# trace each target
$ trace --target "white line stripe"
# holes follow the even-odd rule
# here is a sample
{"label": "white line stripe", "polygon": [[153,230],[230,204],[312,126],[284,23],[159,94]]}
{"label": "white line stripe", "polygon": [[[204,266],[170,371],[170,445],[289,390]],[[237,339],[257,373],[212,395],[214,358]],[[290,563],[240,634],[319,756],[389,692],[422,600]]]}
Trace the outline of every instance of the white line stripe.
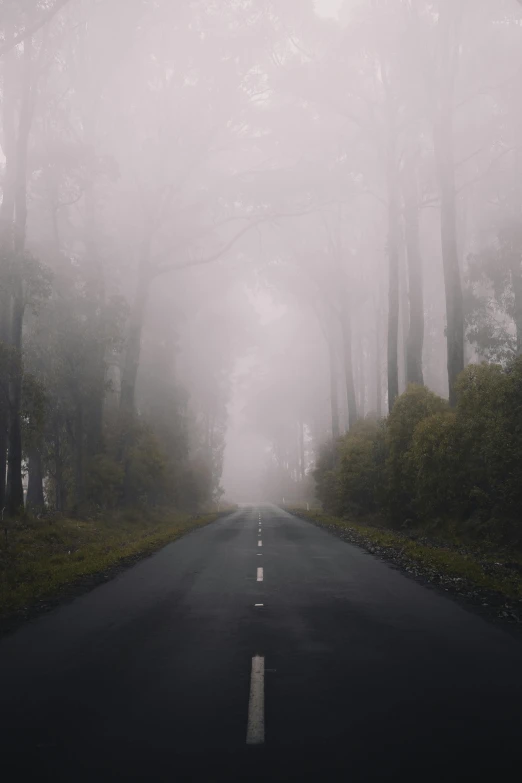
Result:
{"label": "white line stripe", "polygon": [[257,581],[259,582],[263,581],[263,569],[262,567],[258,567],[257,570]]}
{"label": "white line stripe", "polygon": [[265,604],[257,603],[259,604],[255,604],[255,607],[263,607],[264,605]]}
{"label": "white line stripe", "polygon": [[260,745],[264,744],[265,735],[264,726],[264,657],[258,656],[254,656],[252,660],[250,691],[248,710],[248,721],[246,743],[249,745]]}
{"label": "white line stripe", "polygon": [[258,542],[258,547],[262,547],[262,542],[260,539]]}

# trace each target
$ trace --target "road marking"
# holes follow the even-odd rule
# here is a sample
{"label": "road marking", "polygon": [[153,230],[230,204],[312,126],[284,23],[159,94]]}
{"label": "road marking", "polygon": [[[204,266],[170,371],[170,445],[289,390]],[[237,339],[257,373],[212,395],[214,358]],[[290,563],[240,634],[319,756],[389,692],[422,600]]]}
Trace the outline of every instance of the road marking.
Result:
{"label": "road marking", "polygon": [[257,556],[262,556],[262,554],[260,553],[258,553]]}
{"label": "road marking", "polygon": [[259,540],[258,542],[258,546],[261,547],[262,547],[262,540]]}
{"label": "road marking", "polygon": [[262,607],[265,605],[261,603],[257,603],[259,604],[255,604],[255,607]]}
{"label": "road marking", "polygon": [[259,582],[263,581],[263,569],[262,567],[258,567],[257,570],[257,581]]}
{"label": "road marking", "polygon": [[258,656],[254,656],[252,660],[250,691],[248,710],[248,721],[246,743],[249,745],[260,745],[264,744],[265,737],[264,724],[264,657]]}

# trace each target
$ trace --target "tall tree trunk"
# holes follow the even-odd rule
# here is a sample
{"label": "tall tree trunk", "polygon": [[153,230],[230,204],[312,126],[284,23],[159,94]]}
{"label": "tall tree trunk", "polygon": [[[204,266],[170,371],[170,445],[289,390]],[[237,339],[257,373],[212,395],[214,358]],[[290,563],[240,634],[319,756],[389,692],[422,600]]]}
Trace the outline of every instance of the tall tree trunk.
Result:
{"label": "tall tree trunk", "polygon": [[9,401],[8,454],[6,497],[6,505],[9,516],[16,516],[24,507],[24,496],[22,478],[22,463],[23,455],[22,450],[21,405],[23,372],[21,360],[22,330],[24,312],[22,282],[21,277],[17,274],[14,280],[11,326],[12,330],[11,335],[12,345],[16,352],[16,362],[12,368],[9,385]]}
{"label": "tall tree trunk", "polygon": [[150,283],[148,276],[144,274],[140,276],[130,316],[126,347],[125,357],[121,380],[120,409],[128,413],[134,412],[136,387],[140,359],[142,335],[146,308],[148,298]]}
{"label": "tall tree trunk", "polygon": [[439,64],[440,90],[438,111],[434,121],[434,144],[441,204],[441,236],[447,319],[447,361],[450,404],[454,406],[456,402],[456,392],[455,385],[458,375],[464,370],[464,320],[462,287],[458,254],[454,150],[453,131],[453,115],[454,89],[459,51],[457,36],[457,16],[459,3],[445,1],[441,6],[439,21]]}
{"label": "tall tree trunk", "polygon": [[337,353],[334,335],[330,334],[327,342],[328,346],[329,362],[330,390],[331,412],[331,423],[332,437],[333,441],[337,441],[340,435],[339,405],[338,394],[338,366]]}
{"label": "tall tree trunk", "polygon": [[517,356],[522,356],[522,272],[520,264],[520,259],[516,259],[512,266],[511,271],[512,286],[514,294],[514,320],[516,329],[517,347]]}
{"label": "tall tree trunk", "polygon": [[396,133],[394,119],[390,111],[388,134],[387,165],[388,230],[388,282],[389,286],[388,297],[388,406],[390,413],[399,393],[398,362],[399,308],[399,209],[398,198],[399,198]]}
{"label": "tall tree trunk", "polygon": [[425,326],[424,319],[423,264],[420,247],[419,202],[416,163],[413,155],[406,155],[402,180],[403,190],[405,227],[407,257],[409,301],[409,326],[407,342],[406,375],[407,383],[424,385],[423,370],[423,353]]}
{"label": "tall tree trunk", "polygon": [[41,453],[38,447],[33,447],[29,453],[28,468],[28,486],[26,504],[27,508],[33,512],[42,511],[45,507],[45,502],[43,486],[43,479],[44,477]]}
{"label": "tall tree trunk", "polygon": [[[104,331],[105,300],[106,296],[104,270],[99,250],[96,188],[93,175],[88,178],[84,194],[84,225],[85,269],[88,311],[92,332],[97,335],[92,353],[89,374],[92,392],[86,402],[84,414],[85,437],[85,457],[89,458],[103,451],[103,418],[106,389],[106,347]],[[84,110],[82,114],[83,142],[90,149],[95,149],[97,141],[96,127],[97,117],[101,114],[99,92],[96,91],[92,77],[92,41],[89,41],[89,24],[85,23],[79,27],[78,44],[78,62],[85,88],[85,99]]]}
{"label": "tall tree trunk", "polygon": [[399,388],[401,394],[405,391],[407,384],[407,352],[409,328],[410,317],[408,295],[407,270],[407,259],[401,248],[401,252],[399,256],[399,295],[400,311],[399,322],[400,326],[399,355]]}
{"label": "tall tree trunk", "polygon": [[357,406],[354,381],[353,368],[352,328],[351,321],[351,315],[349,310],[346,306],[342,309],[341,320],[343,344],[346,391],[348,414],[348,430],[353,427],[357,420]]}
{"label": "tall tree trunk", "polygon": [[132,444],[133,434],[131,423],[135,410],[136,387],[140,360],[143,327],[150,286],[150,278],[148,272],[148,263],[150,243],[146,242],[143,247],[140,257],[139,273],[135,296],[130,316],[124,363],[121,379],[120,408],[120,416],[124,429],[120,442],[119,459],[123,460],[125,474],[123,491],[125,503],[130,503],[133,489],[131,479],[130,448]]}
{"label": "tall tree trunk", "polygon": [[20,111],[16,153],[16,174],[14,240],[14,251],[15,257],[12,272],[11,344],[17,365],[12,374],[9,385],[8,462],[6,500],[8,514],[14,516],[24,507],[24,497],[22,479],[22,444],[21,405],[23,372],[22,367],[22,331],[25,305],[22,266],[22,259],[25,249],[25,242],[27,215],[26,191],[27,187],[27,157],[29,137],[32,120],[32,52],[31,39],[27,38],[24,43],[24,65],[23,88]]}
{"label": "tall tree trunk", "polygon": [[87,289],[90,306],[89,316],[94,332],[97,336],[92,356],[91,381],[93,390],[85,412],[86,424],[86,453],[90,458],[103,450],[103,411],[104,407],[106,371],[105,364],[105,345],[103,323],[105,304],[105,285],[103,268],[99,257],[96,239],[96,217],[95,198],[93,186],[90,182],[85,191],[85,239],[87,270]]}
{"label": "tall tree trunk", "polygon": [[76,406],[74,445],[75,449],[75,463],[76,504],[79,506],[84,502],[85,498],[84,454],[84,415],[82,402],[79,399]]}
{"label": "tall tree trunk", "polygon": [[382,369],[381,364],[382,360],[381,355],[381,312],[379,302],[375,300],[374,306],[375,312],[375,390],[375,404],[376,414],[378,418],[382,418]]}
{"label": "tall tree trunk", "polygon": [[366,387],[365,368],[364,346],[361,334],[359,329],[357,336],[358,372],[358,389],[359,393],[358,408],[358,414],[360,418],[365,418]]}
{"label": "tall tree trunk", "polygon": [[298,438],[299,460],[299,477],[301,482],[304,481],[306,474],[305,456],[304,439],[304,424],[301,418],[298,423]]}
{"label": "tall tree trunk", "polygon": [[65,501],[65,497],[63,477],[63,463],[61,449],[61,442],[59,422],[56,418],[53,423],[53,440],[55,464],[55,473],[54,477],[55,489],[55,508],[56,512],[61,513],[64,511]]}
{"label": "tall tree trunk", "polygon": [[[10,283],[10,273],[14,255],[13,239],[14,235],[14,221],[16,178],[16,93],[15,52],[12,48],[3,58],[2,144],[5,157],[4,174],[2,186],[2,202],[0,206],[0,340],[5,344],[10,343],[11,300]],[[5,374],[0,380],[1,385],[0,410],[0,511],[6,506],[6,482],[9,404],[8,390],[9,386],[9,373],[6,367]],[[4,42],[9,43],[14,36],[10,25],[6,24],[4,28]]]}

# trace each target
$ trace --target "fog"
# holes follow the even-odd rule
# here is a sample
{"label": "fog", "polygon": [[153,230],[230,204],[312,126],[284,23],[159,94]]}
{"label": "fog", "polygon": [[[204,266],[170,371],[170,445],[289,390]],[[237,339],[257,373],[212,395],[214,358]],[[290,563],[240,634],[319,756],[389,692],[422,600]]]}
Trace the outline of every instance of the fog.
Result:
{"label": "fog", "polygon": [[196,510],[230,502],[314,503],[314,472],[323,450],[363,419],[382,420],[410,384],[424,385],[456,406],[460,375],[467,365],[488,362],[504,368],[522,352],[522,100],[522,7],[512,0],[109,0],[0,0],[0,263],[0,508],[15,516],[23,507],[64,512],[142,504]]}

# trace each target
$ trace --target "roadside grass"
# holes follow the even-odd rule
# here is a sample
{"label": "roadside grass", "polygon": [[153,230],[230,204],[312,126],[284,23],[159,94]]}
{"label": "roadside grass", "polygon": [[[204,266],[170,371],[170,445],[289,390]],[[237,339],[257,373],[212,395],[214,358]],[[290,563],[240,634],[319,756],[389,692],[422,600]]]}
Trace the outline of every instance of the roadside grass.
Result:
{"label": "roadside grass", "polygon": [[84,577],[102,572],[129,558],[150,554],[192,530],[215,521],[222,513],[207,514],[196,517],[170,510],[150,512],[132,510],[124,512],[118,512],[93,520],[84,520],[67,518],[25,519],[13,522],[1,531],[0,552],[0,616],[7,616],[26,606],[55,596],[64,586],[72,584]]}
{"label": "roadside grass", "polygon": [[[467,544],[465,552],[460,551],[464,543],[454,534],[450,545],[447,535],[439,542],[429,544],[415,539],[422,538],[423,531],[415,531],[415,538],[398,532],[327,515],[315,510],[309,511],[298,508],[288,508],[287,510],[318,525],[350,534],[356,543],[371,552],[374,548],[386,558],[397,559],[403,564],[409,562],[419,567],[423,573],[434,576],[439,574],[454,580],[462,580],[479,588],[497,593],[510,599],[522,599],[522,570],[510,570],[499,559],[507,554],[490,548],[487,552],[483,542],[473,553]],[[521,564],[520,555],[517,553],[509,557],[509,562]]]}

